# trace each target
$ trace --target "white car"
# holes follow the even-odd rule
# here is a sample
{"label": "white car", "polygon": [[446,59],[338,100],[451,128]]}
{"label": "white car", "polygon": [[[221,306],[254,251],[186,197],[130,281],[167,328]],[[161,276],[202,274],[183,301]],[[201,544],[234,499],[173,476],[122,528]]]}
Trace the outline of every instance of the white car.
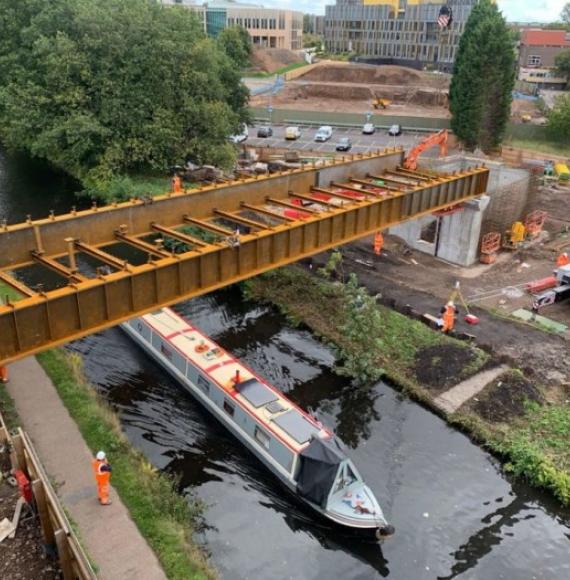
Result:
{"label": "white car", "polygon": [[318,129],[318,130],[315,135],[314,141],[319,142],[324,142],[328,140],[332,137],[333,132],[332,127],[328,126],[323,126]]}
{"label": "white car", "polygon": [[368,134],[368,135],[376,133],[375,132],[375,125],[372,123],[366,123],[363,125],[362,132],[364,134]]}
{"label": "white car", "polygon": [[286,128],[285,133],[285,139],[288,140],[294,140],[298,139],[301,135],[300,127],[296,126],[291,126]]}
{"label": "white car", "polygon": [[247,140],[248,136],[248,128],[246,124],[245,123],[241,125],[241,132],[238,134],[229,136],[230,141],[236,144],[242,143],[243,142]]}

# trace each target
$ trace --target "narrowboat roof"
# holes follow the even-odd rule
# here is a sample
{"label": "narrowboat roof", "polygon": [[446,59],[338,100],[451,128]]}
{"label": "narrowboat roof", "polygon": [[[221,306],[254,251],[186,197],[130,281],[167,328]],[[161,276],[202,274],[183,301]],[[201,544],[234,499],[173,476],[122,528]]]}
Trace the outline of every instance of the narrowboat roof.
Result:
{"label": "narrowboat roof", "polygon": [[[177,314],[167,307],[159,311],[142,316],[142,319],[182,355],[203,373],[204,377],[218,384],[226,393],[229,398],[235,401],[269,431],[296,453],[299,453],[308,446],[313,436],[329,439],[332,435],[309,415],[295,405],[278,390],[265,382],[248,368]],[[239,380],[235,379],[239,373]]]}

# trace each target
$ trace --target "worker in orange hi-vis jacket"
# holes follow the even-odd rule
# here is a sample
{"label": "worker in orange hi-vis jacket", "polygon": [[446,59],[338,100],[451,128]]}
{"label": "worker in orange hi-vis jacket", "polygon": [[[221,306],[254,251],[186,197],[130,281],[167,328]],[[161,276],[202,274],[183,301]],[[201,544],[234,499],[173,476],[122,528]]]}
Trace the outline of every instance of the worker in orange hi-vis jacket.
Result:
{"label": "worker in orange hi-vis jacket", "polygon": [[174,175],[171,182],[172,184],[172,192],[175,193],[180,193],[182,190],[182,182],[180,176],[176,175]]}
{"label": "worker in orange hi-vis jacket", "polygon": [[570,259],[567,252],[563,252],[558,256],[557,261],[557,267],[559,268],[567,265],[570,263]]}
{"label": "worker in orange hi-vis jacket", "polygon": [[5,366],[0,366],[0,383],[1,383],[5,384],[9,382],[8,368]]}
{"label": "worker in orange hi-vis jacket", "polygon": [[457,309],[452,301],[449,301],[443,310],[443,317],[442,315],[443,323],[442,330],[444,333],[448,333],[453,330],[455,322],[455,318],[457,313]]}
{"label": "worker in orange hi-vis jacket", "polygon": [[109,497],[109,492],[110,480],[112,469],[108,462],[104,451],[99,451],[92,462],[92,466],[97,484],[99,501],[101,505],[109,505],[112,503]]}
{"label": "worker in orange hi-vis jacket", "polygon": [[373,246],[375,255],[380,256],[382,251],[384,240],[383,236],[381,232],[377,232],[374,237],[374,242]]}

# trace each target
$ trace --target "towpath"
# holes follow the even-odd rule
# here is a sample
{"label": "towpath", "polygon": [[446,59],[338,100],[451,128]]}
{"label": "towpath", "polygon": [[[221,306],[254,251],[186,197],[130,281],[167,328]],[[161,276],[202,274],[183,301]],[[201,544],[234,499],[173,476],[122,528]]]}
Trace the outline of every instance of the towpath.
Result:
{"label": "towpath", "polygon": [[103,507],[98,504],[91,464],[92,455],[73,420],[68,413],[51,381],[34,357],[30,357],[10,365],[11,378],[7,391],[13,398],[24,428],[31,438],[49,476],[56,482],[57,492],[64,506],[78,526],[81,538],[88,552],[99,568],[98,577],[109,580],[162,580],[166,577],[154,553],[141,535],[114,489],[111,490],[112,505]]}

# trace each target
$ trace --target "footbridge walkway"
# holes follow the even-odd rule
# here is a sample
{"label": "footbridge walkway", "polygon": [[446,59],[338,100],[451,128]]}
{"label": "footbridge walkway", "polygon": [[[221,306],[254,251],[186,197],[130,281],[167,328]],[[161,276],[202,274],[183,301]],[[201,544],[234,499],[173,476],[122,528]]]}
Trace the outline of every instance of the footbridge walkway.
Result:
{"label": "footbridge walkway", "polygon": [[11,288],[21,299],[6,298],[0,308],[0,365],[106,328],[162,306],[197,296],[356,239],[386,227],[456,205],[487,192],[488,168],[474,167],[461,173],[447,174],[402,169],[403,150],[391,149],[335,159],[320,165],[308,164],[273,175],[209,185],[152,199],[138,199],[13,225],[0,223],[0,284]]}

